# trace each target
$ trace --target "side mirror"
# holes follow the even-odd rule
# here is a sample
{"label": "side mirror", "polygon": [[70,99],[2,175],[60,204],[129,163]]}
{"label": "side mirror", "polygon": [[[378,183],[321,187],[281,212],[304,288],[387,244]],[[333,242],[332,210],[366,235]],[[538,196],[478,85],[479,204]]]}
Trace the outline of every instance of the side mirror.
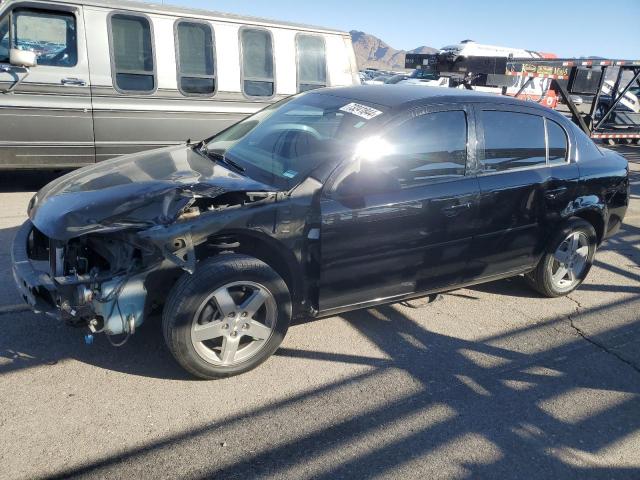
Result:
{"label": "side mirror", "polygon": [[362,186],[358,180],[358,176],[355,172],[348,177],[342,180],[336,187],[334,191],[334,196],[339,199],[347,199],[362,196],[363,191]]}
{"label": "side mirror", "polygon": [[19,67],[28,68],[37,66],[37,56],[35,52],[31,51],[22,50],[16,49],[10,49],[10,64],[14,66]]}

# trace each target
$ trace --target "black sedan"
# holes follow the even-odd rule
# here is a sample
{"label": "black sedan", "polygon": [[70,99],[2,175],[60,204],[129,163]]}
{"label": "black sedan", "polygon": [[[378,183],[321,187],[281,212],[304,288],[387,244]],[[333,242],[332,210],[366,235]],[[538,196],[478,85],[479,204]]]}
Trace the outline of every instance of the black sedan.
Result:
{"label": "black sedan", "polygon": [[34,196],[28,208],[29,217],[13,243],[13,270],[18,287],[32,308],[122,343],[155,311],[162,311],[164,335],[169,349],[184,368],[198,377],[215,378],[241,373],[257,366],[278,348],[293,317],[318,317],[522,274],[541,295],[554,297],[571,293],[586,278],[599,245],[620,228],[629,200],[628,163],[622,156],[599,148],[565,117],[532,103],[466,91],[405,86],[366,86],[317,90],[281,101],[205,141],[128,156],[80,169],[49,184]]}

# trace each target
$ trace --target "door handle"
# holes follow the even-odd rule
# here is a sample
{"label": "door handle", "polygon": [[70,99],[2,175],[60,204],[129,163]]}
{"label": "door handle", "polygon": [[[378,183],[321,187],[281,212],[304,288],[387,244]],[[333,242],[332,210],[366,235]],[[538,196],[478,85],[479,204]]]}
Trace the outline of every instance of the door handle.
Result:
{"label": "door handle", "polygon": [[566,192],[567,191],[567,187],[563,187],[551,190],[550,190],[545,193],[545,197],[550,200],[552,200],[556,199]]}
{"label": "door handle", "polygon": [[78,78],[65,78],[61,80],[62,85],[78,86],[82,86],[82,87],[86,86],[86,81],[83,80]]}
{"label": "door handle", "polygon": [[471,204],[470,202],[466,202],[466,203],[455,205],[450,206],[442,208],[442,212],[447,216],[452,216],[457,215],[460,211],[471,208]]}

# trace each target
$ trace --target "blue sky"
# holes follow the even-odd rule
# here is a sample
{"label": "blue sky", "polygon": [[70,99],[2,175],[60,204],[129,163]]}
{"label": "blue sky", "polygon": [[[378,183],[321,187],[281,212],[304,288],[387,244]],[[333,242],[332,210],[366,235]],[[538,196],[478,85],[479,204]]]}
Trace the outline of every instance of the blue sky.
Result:
{"label": "blue sky", "polygon": [[[165,3],[307,23],[347,30],[361,30],[378,36],[395,48],[410,49],[422,45],[440,47],[468,38],[478,42],[550,52],[566,57],[595,55],[609,57],[635,59],[640,58],[640,0],[514,0],[507,2],[483,0],[441,0],[434,2],[422,0],[164,0]],[[616,19],[609,19],[613,14],[618,15]]]}

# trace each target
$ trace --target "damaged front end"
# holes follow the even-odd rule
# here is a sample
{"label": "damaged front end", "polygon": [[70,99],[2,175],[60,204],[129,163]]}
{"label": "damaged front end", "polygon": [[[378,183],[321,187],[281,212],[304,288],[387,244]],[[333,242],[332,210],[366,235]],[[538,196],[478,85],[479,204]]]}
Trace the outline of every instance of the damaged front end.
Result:
{"label": "damaged front end", "polygon": [[224,248],[224,236],[214,245],[204,245],[210,237],[235,218],[234,212],[248,205],[258,205],[275,200],[275,195],[263,192],[225,194],[215,198],[192,197],[171,221],[159,223],[145,229],[126,229],[118,231],[94,232],[66,240],[55,240],[48,237],[29,220],[22,227],[14,240],[13,253],[14,278],[24,300],[35,310],[58,318],[73,326],[88,327],[92,333],[104,333],[109,336],[133,334],[155,308],[161,305],[167,289],[184,271],[193,273],[197,262],[196,247]]}
{"label": "damaged front end", "polygon": [[[184,148],[154,153],[154,164],[147,162],[150,154],[128,162],[97,165],[72,173],[49,185],[35,196],[29,207],[29,219],[17,233],[12,250],[13,276],[23,299],[35,310],[61,319],[74,326],[87,327],[94,333],[103,332],[109,336],[133,334],[153,309],[161,305],[170,287],[182,273],[195,271],[197,248],[202,248],[210,236],[233,224],[246,224],[245,208],[275,201],[277,195],[264,186],[221,167],[205,163]],[[159,164],[163,172],[162,178],[156,173],[149,178],[150,166]],[[264,225],[270,229],[274,222],[271,216]]]}
{"label": "damaged front end", "polygon": [[146,279],[150,271],[159,266],[163,262],[154,249],[140,243],[135,233],[119,232],[105,235],[93,234],[73,239],[66,242],[49,239],[28,220],[22,227],[14,240],[13,252],[13,272],[16,283],[25,301],[36,311],[57,317],[74,326],[88,326],[93,333],[103,332],[109,335],[132,334],[142,323],[148,310]]}

